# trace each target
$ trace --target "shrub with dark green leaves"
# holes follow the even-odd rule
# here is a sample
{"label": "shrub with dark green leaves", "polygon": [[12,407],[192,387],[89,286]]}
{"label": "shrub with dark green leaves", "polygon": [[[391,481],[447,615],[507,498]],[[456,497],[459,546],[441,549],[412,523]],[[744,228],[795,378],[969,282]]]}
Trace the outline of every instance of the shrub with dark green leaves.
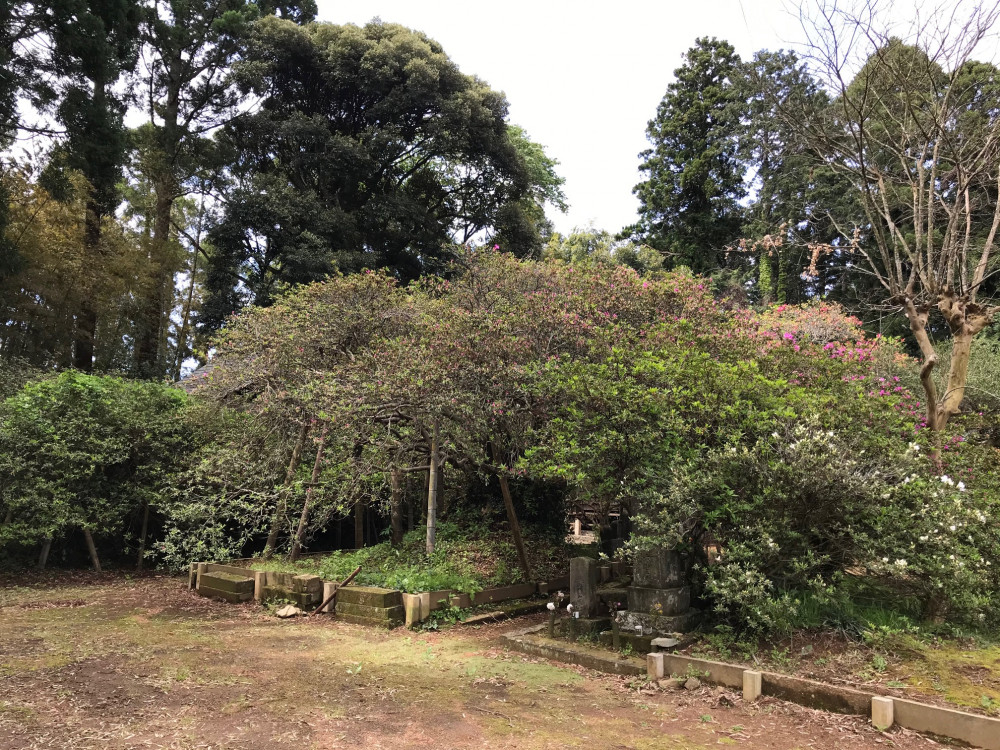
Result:
{"label": "shrub with dark green leaves", "polygon": [[186,450],[189,432],[185,421],[186,393],[161,384],[66,372],[57,377],[30,383],[0,405],[0,540],[0,544],[35,544],[47,538],[59,538],[72,530],[87,529],[95,535],[123,535],[130,518],[147,504],[155,505],[176,464]]}

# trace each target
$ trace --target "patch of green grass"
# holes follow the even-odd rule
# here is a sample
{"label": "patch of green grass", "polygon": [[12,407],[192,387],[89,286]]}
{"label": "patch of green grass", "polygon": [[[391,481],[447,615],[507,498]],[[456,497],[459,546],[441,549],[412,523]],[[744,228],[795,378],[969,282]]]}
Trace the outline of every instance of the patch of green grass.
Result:
{"label": "patch of green grass", "polygon": [[[252,569],[317,574],[328,580],[343,580],[360,565],[361,571],[354,580],[357,584],[387,587],[409,592],[449,590],[473,594],[486,588],[522,582],[524,575],[519,567],[516,551],[507,534],[490,527],[440,522],[435,552],[428,556],[425,551],[425,530],[417,529],[406,534],[400,548],[394,548],[387,542],[356,550],[341,551],[305,559],[293,564],[278,559],[256,560],[251,563]],[[580,554],[561,539],[533,532],[528,526],[524,531],[533,577],[540,580],[565,575],[570,557]]]}

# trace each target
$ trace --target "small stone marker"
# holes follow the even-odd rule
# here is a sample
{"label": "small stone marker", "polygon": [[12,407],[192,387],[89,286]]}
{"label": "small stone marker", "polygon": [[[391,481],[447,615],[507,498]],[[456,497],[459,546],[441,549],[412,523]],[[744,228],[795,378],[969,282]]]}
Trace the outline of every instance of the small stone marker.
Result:
{"label": "small stone marker", "polygon": [[663,678],[665,669],[664,662],[664,654],[655,652],[647,654],[647,678],[650,680],[658,680]]}
{"label": "small stone marker", "polygon": [[300,609],[294,605],[288,604],[280,609],[275,613],[278,618],[289,618],[304,614],[303,610]]}
{"label": "small stone marker", "polygon": [[871,709],[873,726],[880,731],[885,731],[893,725],[894,721],[894,703],[892,698],[873,696]]}
{"label": "small stone marker", "polygon": [[762,675],[760,671],[748,670],[743,671],[743,698],[745,702],[753,702],[761,695],[762,689]]}
{"label": "small stone marker", "polygon": [[596,615],[599,599],[597,593],[597,568],[595,559],[584,557],[577,557],[570,560],[570,600],[576,612],[583,618],[589,618]]}

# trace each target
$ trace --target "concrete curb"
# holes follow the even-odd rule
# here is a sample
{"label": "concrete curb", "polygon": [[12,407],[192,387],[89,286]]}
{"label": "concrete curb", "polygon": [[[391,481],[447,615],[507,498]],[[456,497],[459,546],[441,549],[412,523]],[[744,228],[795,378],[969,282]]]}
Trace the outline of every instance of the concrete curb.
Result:
{"label": "concrete curb", "polygon": [[787,675],[749,670],[742,666],[662,652],[648,655],[648,663],[636,658],[606,656],[565,643],[556,644],[546,638],[536,635],[548,626],[544,624],[504,634],[503,640],[510,649],[531,655],[577,665],[607,673],[633,676],[650,675],[654,678],[694,672],[705,682],[745,690],[750,695],[767,695],[808,707],[871,718],[881,730],[886,721],[912,730],[957,740],[985,750],[1000,750],[1000,719],[983,716],[895,697],[879,695]]}

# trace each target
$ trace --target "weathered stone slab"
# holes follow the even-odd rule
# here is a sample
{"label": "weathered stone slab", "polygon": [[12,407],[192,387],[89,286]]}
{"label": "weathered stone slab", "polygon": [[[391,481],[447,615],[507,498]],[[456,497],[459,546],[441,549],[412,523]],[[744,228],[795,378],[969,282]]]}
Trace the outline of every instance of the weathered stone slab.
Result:
{"label": "weathered stone slab", "polygon": [[669,589],[683,586],[686,581],[686,564],[684,559],[678,552],[666,550],[653,550],[636,553],[633,570],[634,585],[641,587]]}
{"label": "weathered stone slab", "polygon": [[208,587],[204,581],[198,588],[198,594],[207,598],[215,598],[222,599],[231,603],[240,603],[253,600],[253,594],[252,590],[248,593],[234,592]]}
{"label": "weathered stone slab", "polygon": [[403,624],[405,620],[405,609],[402,605],[385,608],[337,601],[335,611],[337,615],[349,615],[383,623],[393,623],[393,627]]}
{"label": "weathered stone slab", "polygon": [[452,596],[455,592],[451,590],[437,590],[435,591],[426,592],[429,598],[430,610],[435,610],[447,607]]}
{"label": "weathered stone slab", "polygon": [[379,608],[403,607],[402,592],[395,590],[377,587],[348,586],[340,589],[337,595],[337,610],[339,612],[340,603],[353,604]]}
{"label": "weathered stone slab", "polygon": [[369,627],[388,629],[390,630],[400,626],[403,620],[395,620],[387,621],[368,618],[348,614],[338,615],[337,616],[339,620],[347,623]]}
{"label": "weathered stone slab", "polygon": [[661,635],[685,632],[694,622],[696,615],[695,611],[690,610],[683,614],[671,616],[659,616],[630,611],[624,611],[614,614],[622,633],[637,633],[637,627],[641,629],[641,634],[657,637]]}
{"label": "weathered stone slab", "polygon": [[220,590],[240,594],[246,594],[253,599],[254,583],[253,579],[246,576],[223,572],[207,572],[202,574],[201,579],[201,587],[206,587],[215,590]]}
{"label": "weathered stone slab", "polygon": [[671,616],[683,614],[690,608],[690,588],[685,586],[671,589],[650,588],[631,586],[628,590],[628,609],[633,612],[664,616]]}
{"label": "weathered stone slab", "polygon": [[472,599],[473,605],[478,606],[484,604],[513,599],[525,598],[534,595],[536,591],[536,584],[532,583],[523,583],[509,586],[489,589],[484,590],[476,594]]}
{"label": "weathered stone slab", "polygon": [[304,574],[293,577],[293,590],[297,593],[306,593],[315,596],[317,604],[322,600],[323,580],[317,575]]}
{"label": "weathered stone slab", "polygon": [[577,557],[570,560],[570,602],[573,606],[575,611],[579,612],[581,618],[588,618],[596,615],[599,601],[597,594],[597,567],[595,559],[584,557]]}
{"label": "weathered stone slab", "polygon": [[865,716],[870,715],[871,701],[871,694],[845,687],[832,685],[802,678],[767,672],[762,672],[762,693],[810,707],[841,713]]}
{"label": "weathered stone slab", "polygon": [[879,696],[873,696],[871,700],[871,720],[874,727],[880,731],[885,731],[893,725],[894,721],[894,707],[892,698]]}
{"label": "weathered stone slab", "polygon": [[306,593],[298,593],[288,588],[267,585],[262,587],[261,592],[261,601],[265,603],[276,600],[291,602],[304,609],[320,602],[313,602],[313,595]]}
{"label": "weathered stone slab", "polygon": [[237,566],[215,563],[207,563],[206,566],[205,571],[209,573],[225,573],[247,577],[252,577],[252,572],[250,569]]}

